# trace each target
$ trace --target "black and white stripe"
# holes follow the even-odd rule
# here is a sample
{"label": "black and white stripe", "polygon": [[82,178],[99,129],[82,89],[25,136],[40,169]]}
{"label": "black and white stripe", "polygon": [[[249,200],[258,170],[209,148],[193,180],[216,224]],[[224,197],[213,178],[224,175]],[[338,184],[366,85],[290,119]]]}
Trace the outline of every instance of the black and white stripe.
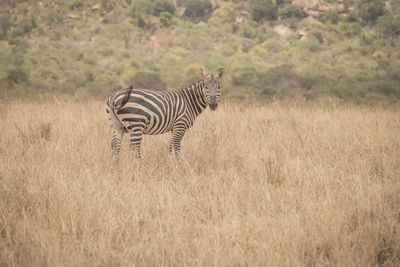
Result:
{"label": "black and white stripe", "polygon": [[122,138],[124,133],[130,133],[130,148],[136,151],[136,157],[140,159],[141,155],[140,147],[143,134],[152,135],[160,134],[172,131],[173,134],[170,146],[170,151],[174,150],[177,155],[181,148],[181,141],[187,129],[192,126],[196,117],[209,105],[212,110],[216,109],[221,98],[220,87],[220,79],[224,73],[221,67],[215,75],[207,75],[203,69],[199,69],[203,80],[184,89],[175,91],[155,91],[144,89],[135,89],[132,87],[115,92],[108,100],[106,110],[109,116],[113,132],[113,136],[111,144],[113,158],[117,159],[120,150]]}

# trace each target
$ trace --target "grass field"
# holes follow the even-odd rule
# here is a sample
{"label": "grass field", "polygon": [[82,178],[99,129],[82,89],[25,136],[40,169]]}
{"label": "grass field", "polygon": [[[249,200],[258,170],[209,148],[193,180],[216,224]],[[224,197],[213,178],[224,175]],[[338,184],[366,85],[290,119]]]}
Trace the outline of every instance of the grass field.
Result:
{"label": "grass field", "polygon": [[40,103],[14,103],[2,101],[0,108],[0,266],[127,266],[131,265],[204,266],[248,265],[253,266],[343,266],[400,265],[400,109],[342,106],[327,103],[311,105],[223,103],[217,111],[206,110],[183,139],[182,158],[178,163],[168,152],[170,135],[145,136],[142,150],[143,162],[137,165],[125,139],[119,166],[112,167],[110,143],[111,133],[103,102],[94,101],[66,103],[57,100]]}

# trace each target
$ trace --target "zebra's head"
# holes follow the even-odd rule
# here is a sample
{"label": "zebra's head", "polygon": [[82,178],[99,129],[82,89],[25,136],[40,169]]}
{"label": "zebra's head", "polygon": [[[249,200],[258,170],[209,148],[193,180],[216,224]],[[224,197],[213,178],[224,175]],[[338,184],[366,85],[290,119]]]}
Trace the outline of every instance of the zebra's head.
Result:
{"label": "zebra's head", "polygon": [[210,75],[205,72],[203,68],[200,68],[200,72],[202,79],[203,77],[204,85],[204,93],[207,104],[209,105],[212,110],[216,109],[221,99],[220,82],[221,77],[222,77],[224,72],[223,68],[219,68],[216,74],[212,74]]}

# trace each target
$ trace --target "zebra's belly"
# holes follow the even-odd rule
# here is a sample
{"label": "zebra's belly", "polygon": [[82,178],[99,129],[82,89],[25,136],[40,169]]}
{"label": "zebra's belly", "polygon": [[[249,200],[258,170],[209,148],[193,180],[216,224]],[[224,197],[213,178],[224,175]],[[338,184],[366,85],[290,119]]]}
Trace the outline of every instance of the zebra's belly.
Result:
{"label": "zebra's belly", "polygon": [[146,126],[143,132],[144,134],[151,135],[156,135],[165,133],[171,131],[173,127],[173,123],[166,121],[165,120],[165,116],[161,121],[159,117],[153,116],[150,120],[148,124]]}

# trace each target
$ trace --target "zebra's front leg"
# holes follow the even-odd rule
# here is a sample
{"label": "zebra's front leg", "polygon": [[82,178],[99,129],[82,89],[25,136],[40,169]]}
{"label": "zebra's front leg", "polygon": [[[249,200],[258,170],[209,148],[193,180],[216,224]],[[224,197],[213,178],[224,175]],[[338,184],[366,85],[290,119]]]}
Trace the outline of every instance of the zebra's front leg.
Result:
{"label": "zebra's front leg", "polygon": [[180,152],[181,148],[181,141],[185,133],[185,128],[177,128],[179,129],[174,129],[169,151],[172,152],[173,149],[174,151],[176,156],[178,156]]}
{"label": "zebra's front leg", "polygon": [[141,159],[141,143],[143,134],[143,130],[138,130],[140,131],[135,131],[131,133],[130,138],[130,147],[131,151],[137,150],[136,151],[136,159]]}

